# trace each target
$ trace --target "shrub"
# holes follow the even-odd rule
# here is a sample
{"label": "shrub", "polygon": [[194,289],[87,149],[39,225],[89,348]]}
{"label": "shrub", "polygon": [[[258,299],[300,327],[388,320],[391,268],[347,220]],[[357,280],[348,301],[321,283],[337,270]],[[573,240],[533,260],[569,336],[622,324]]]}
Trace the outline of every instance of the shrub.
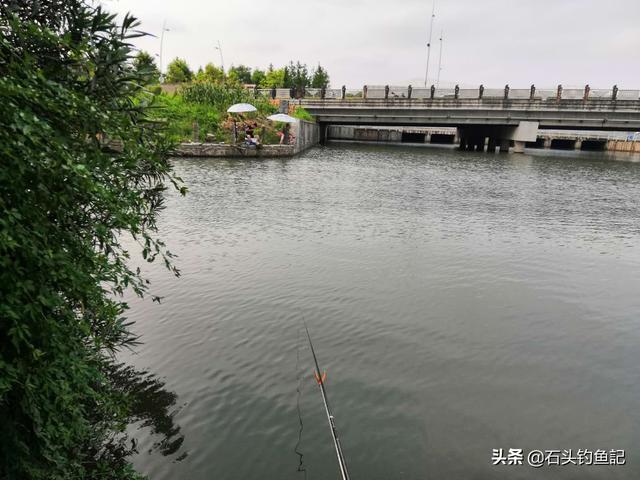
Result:
{"label": "shrub", "polygon": [[114,383],[114,351],[136,342],[124,314],[127,308],[120,295],[129,287],[142,296],[148,288],[139,271],[130,268],[129,253],[119,240],[129,234],[140,243],[143,257],[150,261],[159,258],[177,274],[168,251],[156,236],[156,220],[167,184],[179,186],[167,157],[170,146],[158,126],[146,116],[154,96],[145,93],[143,85],[149,78],[133,68],[131,39],[138,36],[136,20],[127,15],[118,26],[113,15],[80,0],[0,3],[0,126],[0,339],[0,479],[140,479],[126,460],[133,447],[121,437],[129,418],[131,396]]}

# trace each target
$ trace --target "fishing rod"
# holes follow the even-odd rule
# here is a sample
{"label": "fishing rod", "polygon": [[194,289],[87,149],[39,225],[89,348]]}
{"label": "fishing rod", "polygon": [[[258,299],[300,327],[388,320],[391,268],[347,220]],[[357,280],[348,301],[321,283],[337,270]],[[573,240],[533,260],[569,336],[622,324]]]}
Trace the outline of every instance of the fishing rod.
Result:
{"label": "fishing rod", "polygon": [[305,321],[304,325],[315,364],[315,370],[314,375],[320,389],[333,440],[336,453],[341,474],[343,480],[349,480],[349,476],[341,445],[339,440],[337,431],[331,411],[328,400],[325,387],[326,372],[323,374],[320,369],[308,328]]}

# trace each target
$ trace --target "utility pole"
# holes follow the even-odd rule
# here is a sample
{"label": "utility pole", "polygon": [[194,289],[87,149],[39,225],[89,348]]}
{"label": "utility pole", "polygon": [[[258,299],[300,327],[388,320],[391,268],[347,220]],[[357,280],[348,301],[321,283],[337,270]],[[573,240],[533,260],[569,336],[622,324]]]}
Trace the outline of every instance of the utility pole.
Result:
{"label": "utility pole", "polygon": [[161,77],[163,74],[163,43],[164,35],[165,31],[169,31],[170,30],[166,28],[166,20],[163,21],[161,36],[160,41],[159,67]]}
{"label": "utility pole", "polygon": [[437,75],[436,88],[438,88],[439,87],[440,75],[442,68],[441,63],[442,65],[442,60],[443,40],[443,32],[441,29],[440,41],[439,58],[438,71]]}
{"label": "utility pole", "polygon": [[427,45],[427,60],[424,85],[426,89],[428,80],[429,67],[430,59],[430,53],[432,37],[433,24],[435,16],[435,0],[433,0],[432,12],[431,16],[429,33],[429,37]]}
{"label": "utility pole", "polygon": [[224,65],[222,49],[220,41],[218,39],[217,44],[217,46],[215,46],[215,49],[219,51],[221,64],[222,71],[223,73],[223,78],[225,72]]}

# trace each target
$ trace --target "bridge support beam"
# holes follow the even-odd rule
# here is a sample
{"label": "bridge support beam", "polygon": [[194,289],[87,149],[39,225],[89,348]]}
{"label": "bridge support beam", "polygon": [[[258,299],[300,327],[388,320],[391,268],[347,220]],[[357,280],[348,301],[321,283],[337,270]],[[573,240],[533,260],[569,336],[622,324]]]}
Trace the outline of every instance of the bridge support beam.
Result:
{"label": "bridge support beam", "polygon": [[319,126],[319,142],[321,145],[325,145],[328,138],[328,124],[320,121]]}
{"label": "bridge support beam", "polygon": [[513,152],[516,153],[524,153],[525,143],[524,141],[515,140],[514,143],[514,147]]}
{"label": "bridge support beam", "polygon": [[512,140],[515,144],[513,149],[514,153],[524,153],[525,142],[535,142],[537,138],[538,126],[538,122],[526,121],[521,121],[518,125],[508,126],[474,125],[459,127],[460,147],[461,150],[477,151],[483,151],[487,145],[487,151],[494,152],[499,145],[500,152],[508,152]]}

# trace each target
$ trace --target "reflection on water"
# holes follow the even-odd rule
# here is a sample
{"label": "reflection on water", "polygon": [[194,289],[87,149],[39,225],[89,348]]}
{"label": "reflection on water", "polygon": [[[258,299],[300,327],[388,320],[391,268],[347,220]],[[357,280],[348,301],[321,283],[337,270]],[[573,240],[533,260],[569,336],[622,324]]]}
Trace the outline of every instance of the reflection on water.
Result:
{"label": "reflection on water", "polygon": [[[165,383],[159,379],[156,375],[145,370],[137,370],[133,367],[121,363],[111,365],[108,375],[111,379],[115,389],[130,398],[128,423],[136,426],[144,435],[156,439],[147,452],[151,454],[157,451],[163,456],[175,456],[176,461],[183,460],[189,454],[185,451],[177,455],[184,441],[180,426],[175,423],[174,418],[179,409],[176,407],[177,397],[176,393],[165,389]],[[130,440],[131,449],[122,448],[121,453],[127,456],[138,452],[135,432],[129,435],[118,439],[122,447],[129,444]]]}
{"label": "reflection on water", "polygon": [[[601,154],[537,152],[525,155],[498,155],[430,148],[333,147],[314,149],[297,158],[282,160],[176,160],[176,169],[191,189],[186,198],[170,197],[160,223],[161,235],[176,254],[183,276],[177,280],[160,268],[149,270],[154,293],[164,297],[162,306],[133,299],[130,315],[144,343],[128,362],[160,376],[179,397],[164,397],[166,417],[141,416],[139,421],[171,435],[165,444],[149,433],[136,432],[141,453],[133,459],[140,470],[159,480],[229,478],[300,479],[295,448],[299,429],[296,388],[299,374],[306,371],[300,403],[305,429],[300,447],[310,478],[336,478],[337,467],[320,397],[310,375],[313,364],[307,347],[301,344],[299,369],[296,363],[301,318],[308,322],[321,365],[328,370],[328,389],[352,477],[370,480],[395,478],[586,479],[640,479],[640,319],[640,164]],[[627,449],[627,466],[541,468],[491,466],[493,448],[552,449]],[[190,456],[176,464],[173,457],[147,453],[156,443],[168,453],[186,435]],[[181,434],[159,419],[166,418],[182,426]]]}

